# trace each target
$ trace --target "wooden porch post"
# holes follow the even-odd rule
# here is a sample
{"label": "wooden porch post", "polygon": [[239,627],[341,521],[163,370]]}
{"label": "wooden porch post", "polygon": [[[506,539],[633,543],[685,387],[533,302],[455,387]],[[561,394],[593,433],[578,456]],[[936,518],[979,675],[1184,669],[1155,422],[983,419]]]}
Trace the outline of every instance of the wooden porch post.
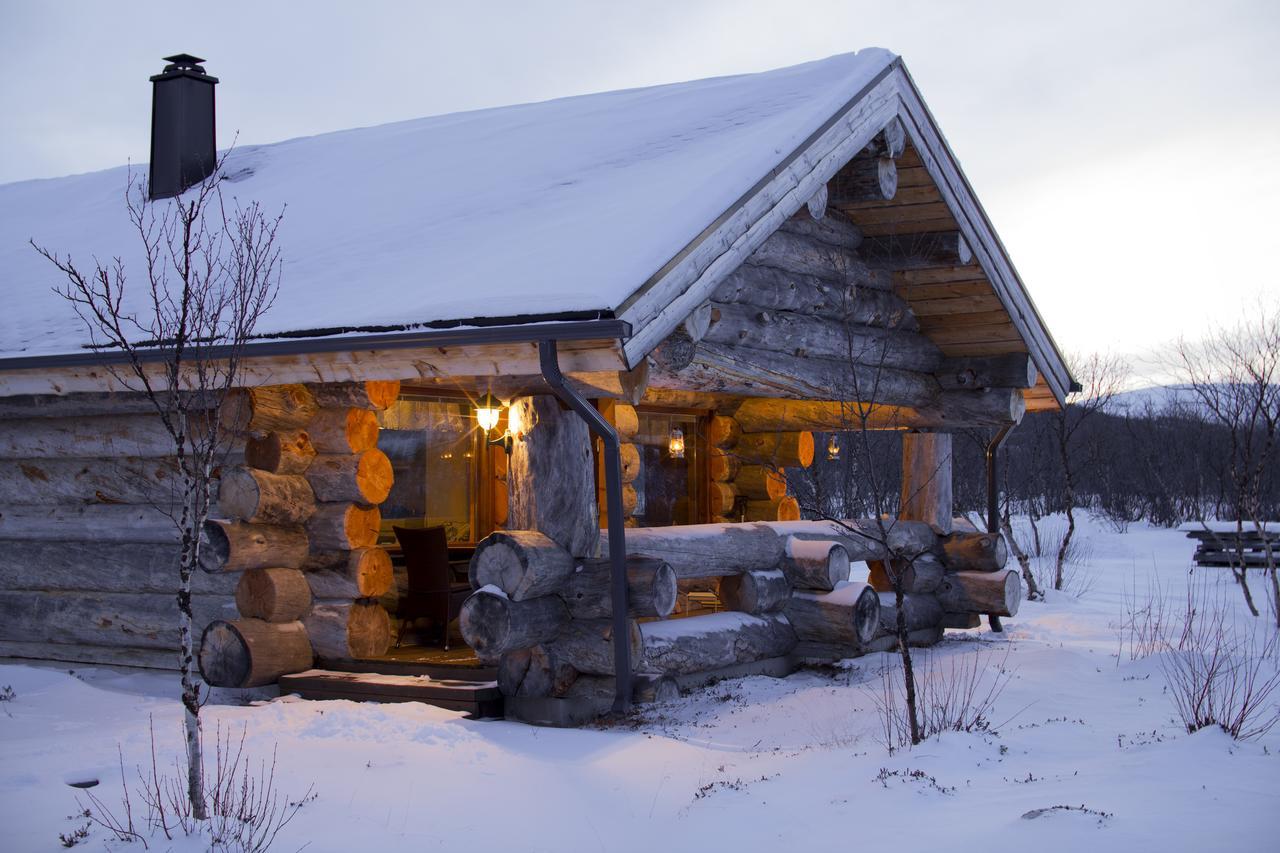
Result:
{"label": "wooden porch post", "polygon": [[939,535],[952,533],[953,508],[952,503],[952,436],[947,433],[905,432],[903,436],[902,484],[899,519],[927,522]]}

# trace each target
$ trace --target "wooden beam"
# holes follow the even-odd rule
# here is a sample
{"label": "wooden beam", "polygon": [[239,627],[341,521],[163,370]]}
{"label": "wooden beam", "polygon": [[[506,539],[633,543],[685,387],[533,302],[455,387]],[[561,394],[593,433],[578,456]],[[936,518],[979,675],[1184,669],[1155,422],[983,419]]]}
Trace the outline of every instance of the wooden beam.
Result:
{"label": "wooden beam", "polygon": [[876,265],[897,270],[918,268],[964,266],[968,265],[974,260],[970,247],[959,231],[928,231],[917,233],[900,233],[866,238],[860,251],[870,265]]}
{"label": "wooden beam", "polygon": [[831,204],[838,207],[861,202],[893,199],[898,186],[896,162],[890,157],[868,155],[858,155],[828,183],[828,196]]}
{"label": "wooden beam", "polygon": [[1015,389],[990,389],[983,391],[943,391],[925,407],[892,406],[850,402],[811,400],[749,399],[742,402],[733,413],[744,433],[805,430],[826,431],[843,431],[860,429],[864,421],[869,429],[954,428],[965,426],[993,426],[1019,422],[1025,411],[1025,404],[1021,392]]}
{"label": "wooden beam", "polygon": [[[413,349],[361,350],[356,336],[350,351],[244,358],[239,367],[238,382],[245,387],[305,382],[346,382],[371,380],[403,380],[414,383],[464,376],[508,377],[513,376],[541,376],[536,342]],[[62,395],[75,393],[132,390],[101,366],[0,371],[0,398],[15,395]],[[559,349],[564,372],[571,373],[627,370],[616,340],[562,342]],[[163,365],[156,365],[151,369],[157,382],[163,382]],[[183,385],[195,386],[194,376],[182,376]]]}
{"label": "wooden beam", "polygon": [[[920,372],[932,372],[940,365],[941,356],[936,346],[927,338],[915,332],[877,328],[788,311],[772,311],[738,304],[714,303],[711,322],[703,342],[763,350],[771,350],[811,358],[825,358]],[[684,367],[693,360],[695,346],[690,342]]]}
{"label": "wooden beam", "polygon": [[818,399],[874,397],[877,402],[894,405],[921,406],[933,400],[938,385],[931,376],[899,369],[852,364],[845,360],[809,358],[792,354],[730,346],[705,341],[697,345],[691,364],[679,371],[668,371],[655,366],[651,376],[653,388],[803,399]]}
{"label": "wooden beam", "polygon": [[1011,353],[1006,355],[981,357],[963,357],[946,359],[935,375],[943,389],[964,390],[975,390],[989,388],[1031,388],[1035,386],[1038,374],[1032,359],[1026,353]]}

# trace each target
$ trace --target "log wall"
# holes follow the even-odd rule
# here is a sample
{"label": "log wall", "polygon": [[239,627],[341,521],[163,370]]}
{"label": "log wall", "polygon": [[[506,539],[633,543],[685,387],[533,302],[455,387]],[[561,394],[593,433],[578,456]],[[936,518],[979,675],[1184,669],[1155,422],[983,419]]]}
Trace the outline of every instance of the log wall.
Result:
{"label": "log wall", "polygon": [[[181,549],[176,524],[161,511],[174,511],[181,489],[171,440],[143,395],[120,393],[13,399],[0,413],[0,656],[177,669],[179,641],[176,590]],[[196,636],[209,622],[235,617],[236,577],[197,572],[192,581]],[[228,464],[236,465],[243,454],[243,440],[236,440],[229,454]],[[211,483],[216,499],[220,478]]]}
{"label": "log wall", "polygon": [[[312,665],[314,655],[381,654],[391,639],[386,613],[372,601],[389,590],[392,572],[385,553],[375,548],[379,504],[391,487],[389,466],[377,447],[376,410],[395,399],[399,383],[268,386],[234,392],[210,418],[227,433],[231,449],[211,484],[214,500],[202,543],[202,568],[191,580],[200,660],[215,686],[253,686]],[[62,396],[48,404],[34,398],[0,412],[0,655],[170,668],[178,667],[176,600],[180,546],[177,526],[162,512],[175,509],[179,473],[162,428],[140,394]]]}

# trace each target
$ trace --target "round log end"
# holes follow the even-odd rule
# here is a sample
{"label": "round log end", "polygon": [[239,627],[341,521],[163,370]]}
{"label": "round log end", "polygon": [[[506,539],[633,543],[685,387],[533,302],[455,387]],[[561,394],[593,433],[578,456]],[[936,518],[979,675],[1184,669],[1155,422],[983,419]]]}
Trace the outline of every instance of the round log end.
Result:
{"label": "round log end", "polygon": [[880,599],[874,588],[867,584],[863,589],[856,601],[854,611],[855,630],[859,642],[864,645],[871,642],[878,632],[880,623]]}

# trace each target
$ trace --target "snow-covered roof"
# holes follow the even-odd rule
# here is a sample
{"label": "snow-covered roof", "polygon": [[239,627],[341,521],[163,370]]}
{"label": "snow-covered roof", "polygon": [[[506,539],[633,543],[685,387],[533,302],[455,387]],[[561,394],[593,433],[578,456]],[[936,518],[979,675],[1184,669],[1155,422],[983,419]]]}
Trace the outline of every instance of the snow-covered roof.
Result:
{"label": "snow-covered roof", "polygon": [[[883,49],[868,49],[779,70],[434,117],[237,149],[228,159],[229,195],[262,203],[269,212],[288,206],[279,235],[285,261],[279,299],[257,328],[266,335],[367,327],[394,328],[486,317],[612,314],[649,279],[887,68],[896,58]],[[28,245],[29,238],[87,265],[90,258],[122,257],[134,278],[141,276],[137,235],[131,232],[122,201],[129,169],[121,167],[101,172],[0,185],[0,358],[71,353],[84,347],[86,333],[70,306],[50,289],[62,283],[55,269]]]}

